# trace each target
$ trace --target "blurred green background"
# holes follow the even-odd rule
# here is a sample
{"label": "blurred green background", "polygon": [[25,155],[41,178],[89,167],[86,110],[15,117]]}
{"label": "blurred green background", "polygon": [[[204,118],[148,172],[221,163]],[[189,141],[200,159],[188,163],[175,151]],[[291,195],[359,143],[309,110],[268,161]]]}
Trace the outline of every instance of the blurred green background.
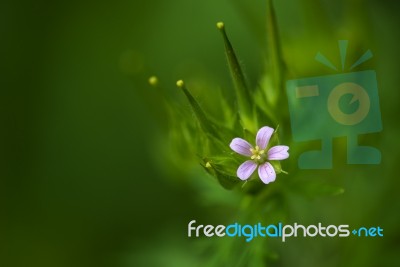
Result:
{"label": "blurred green background", "polygon": [[[223,189],[194,163],[190,166],[170,166],[163,144],[168,142],[164,111],[158,92],[146,83],[150,75],[157,75],[165,93],[182,104],[183,108],[190,109],[174,85],[176,79],[185,78],[199,101],[212,95],[212,90],[202,90],[219,86],[228,90],[231,86],[221,38],[215,27],[217,21],[224,21],[251,85],[255,86],[264,70],[265,32],[265,0],[183,1],[136,0],[130,1],[94,2],[20,1],[4,1],[0,10],[2,40],[2,83],[1,98],[2,129],[0,195],[0,266],[10,267],[19,266],[63,267],[70,266],[205,266],[206,258],[214,252],[203,249],[217,240],[188,239],[187,224],[192,218],[203,224],[235,222],[235,204],[240,202],[240,196]],[[348,39],[355,58],[370,48],[375,57],[365,65],[377,71],[383,126],[382,133],[373,135],[374,144],[382,151],[382,163],[378,166],[347,166],[343,164],[331,171],[299,171],[300,176],[309,177],[322,176],[346,189],[341,196],[310,199],[294,195],[290,199],[291,220],[304,224],[348,224],[356,226],[380,226],[384,228],[384,238],[313,239],[298,238],[286,243],[275,242],[273,249],[277,255],[271,266],[398,266],[400,249],[398,176],[397,169],[400,150],[398,112],[399,89],[399,5],[394,1],[351,1],[282,0],[274,2],[289,79],[333,73],[314,60],[315,52],[322,51],[338,65],[337,40]],[[196,183],[197,179],[206,179],[205,183]]]}

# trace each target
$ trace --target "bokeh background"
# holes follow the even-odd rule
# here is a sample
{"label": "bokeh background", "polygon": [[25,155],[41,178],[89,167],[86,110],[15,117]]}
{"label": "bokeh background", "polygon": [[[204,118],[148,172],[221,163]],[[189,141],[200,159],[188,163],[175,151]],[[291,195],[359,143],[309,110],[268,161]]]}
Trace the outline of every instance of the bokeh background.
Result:
{"label": "bokeh background", "polygon": [[[266,4],[263,0],[145,1],[140,0],[100,2],[64,1],[4,1],[0,10],[2,23],[1,92],[2,128],[0,194],[0,265],[9,267],[20,266],[62,267],[77,266],[206,266],[207,258],[217,252],[204,249],[216,239],[188,239],[187,224],[192,218],[206,225],[235,222],[235,205],[240,203],[240,195],[223,189],[194,162],[189,166],[172,165],[163,143],[168,142],[166,117],[160,94],[165,94],[190,110],[182,95],[174,86],[176,79],[185,78],[198,99],[218,102],[218,96],[202,88],[222,87],[229,91],[231,87],[222,41],[215,27],[217,21],[224,21],[247,75],[249,83],[254,86],[264,71]],[[368,139],[382,151],[382,163],[377,166],[348,166],[338,159],[332,171],[298,171],[302,177],[320,177],[344,188],[345,194],[332,197],[306,197],[294,194],[289,197],[290,220],[305,224],[348,224],[356,226],[380,226],[384,228],[384,238],[312,239],[298,238],[286,243],[276,242],[270,249],[274,254],[269,266],[397,266],[400,246],[399,215],[400,208],[398,170],[400,125],[398,121],[399,105],[399,6],[395,1],[361,0],[344,1],[274,0],[284,57],[288,70],[288,79],[333,73],[314,60],[315,52],[322,51],[339,66],[337,39],[348,39],[352,56],[356,57],[371,48],[374,58],[363,66],[377,71],[383,126],[383,131]],[[158,75],[162,93],[149,86],[147,80],[150,75]],[[237,266],[251,266],[240,262]],[[243,251],[247,244],[242,240]]]}

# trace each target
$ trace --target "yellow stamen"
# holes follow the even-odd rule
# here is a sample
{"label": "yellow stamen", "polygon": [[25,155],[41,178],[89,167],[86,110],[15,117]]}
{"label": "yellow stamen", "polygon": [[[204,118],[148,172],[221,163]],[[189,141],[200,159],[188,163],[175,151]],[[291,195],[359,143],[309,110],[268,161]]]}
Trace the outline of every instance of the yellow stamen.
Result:
{"label": "yellow stamen", "polygon": [[261,160],[262,158],[262,156],[265,152],[265,150],[260,150],[259,146],[255,146],[255,148],[250,148],[250,150],[252,154],[251,159],[254,160]]}

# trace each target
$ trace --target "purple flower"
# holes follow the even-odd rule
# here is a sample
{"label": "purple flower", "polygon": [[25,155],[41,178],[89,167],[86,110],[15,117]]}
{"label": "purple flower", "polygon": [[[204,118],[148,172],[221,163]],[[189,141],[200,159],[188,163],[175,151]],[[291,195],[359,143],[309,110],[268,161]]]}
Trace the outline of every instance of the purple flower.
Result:
{"label": "purple flower", "polygon": [[262,182],[266,184],[275,181],[276,173],[273,167],[269,161],[272,160],[283,160],[289,158],[289,152],[288,154],[289,147],[281,145],[271,147],[267,152],[266,150],[271,137],[274,132],[273,128],[264,125],[257,133],[256,140],[256,146],[254,147],[244,139],[240,138],[234,138],[230,144],[230,148],[237,153],[244,156],[250,157],[250,159],[241,164],[237,170],[237,176],[242,180],[247,180],[258,167],[258,173]]}

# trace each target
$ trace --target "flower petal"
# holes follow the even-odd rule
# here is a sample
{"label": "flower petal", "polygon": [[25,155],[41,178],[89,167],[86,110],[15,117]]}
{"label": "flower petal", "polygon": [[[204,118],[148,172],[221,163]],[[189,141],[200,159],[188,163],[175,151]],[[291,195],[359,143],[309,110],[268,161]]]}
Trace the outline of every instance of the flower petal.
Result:
{"label": "flower petal", "polygon": [[275,146],[269,149],[268,154],[268,159],[271,160],[283,160],[288,158],[289,156],[289,152],[288,154],[289,147],[287,146],[281,145],[277,145],[279,146]]}
{"label": "flower petal", "polygon": [[248,160],[241,164],[237,170],[237,176],[242,180],[247,180],[253,173],[256,169],[257,168],[257,164],[253,161],[252,160]]}
{"label": "flower petal", "polygon": [[275,181],[276,175],[276,173],[272,165],[268,162],[265,163],[259,166],[258,171],[259,176],[262,182],[266,184]]}
{"label": "flower petal", "polygon": [[257,146],[262,150],[266,148],[271,137],[274,131],[274,129],[270,127],[266,126],[264,126],[257,132],[256,141]]}
{"label": "flower petal", "polygon": [[251,156],[252,154],[250,150],[252,147],[247,141],[241,138],[234,138],[231,142],[230,144],[230,148],[237,153],[246,156]]}

